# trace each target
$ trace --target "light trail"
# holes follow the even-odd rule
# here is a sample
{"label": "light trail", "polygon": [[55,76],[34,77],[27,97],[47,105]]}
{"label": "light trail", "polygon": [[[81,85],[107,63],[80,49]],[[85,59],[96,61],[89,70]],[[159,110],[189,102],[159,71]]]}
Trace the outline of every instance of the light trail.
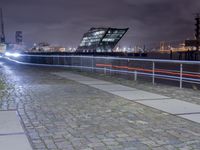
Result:
{"label": "light trail", "polygon": [[[65,58],[82,58],[93,61],[91,66],[84,65],[80,64],[82,65],[64,65],[44,64],[30,63],[19,61],[21,60],[16,60],[16,58],[11,58],[13,57],[6,56],[5,58],[16,63],[26,65],[36,66],[53,67],[62,67],[69,68],[82,69],[99,70],[105,73],[113,72],[120,73],[134,74],[141,75],[149,77],[153,77],[161,79],[176,81],[180,81],[180,71],[176,70],[159,69],[155,69],[154,72],[155,73],[153,76],[153,69],[148,69],[140,67],[131,67],[124,65],[114,65],[107,63],[109,64],[103,63],[105,64],[97,63],[92,64],[94,60],[102,58],[102,57],[97,57],[97,58],[93,56],[92,57],[88,56],[84,57],[78,56],[72,57],[74,56],[68,56]],[[184,71],[182,75],[183,82],[193,83],[198,84],[200,84],[200,76],[199,72],[192,72]],[[20,55],[20,58],[24,57],[22,56],[24,55]],[[61,57],[58,58],[64,58],[65,56]],[[110,57],[106,57],[106,60],[109,58]],[[53,58],[52,56],[49,57]],[[105,58],[105,57],[103,58],[104,60]],[[91,58],[93,59],[88,59]],[[84,60],[80,61],[81,62]]]}
{"label": "light trail", "polygon": [[[134,67],[122,66],[118,66],[110,64],[96,64],[96,66],[101,67],[110,67],[120,69],[124,69],[138,71],[149,72],[153,72],[153,70],[151,69],[138,68]],[[155,69],[155,73],[160,73],[174,75],[176,76],[180,76],[180,72],[167,71],[163,69]],[[196,74],[183,73],[182,75],[186,77],[199,78],[200,78],[200,75]]]}

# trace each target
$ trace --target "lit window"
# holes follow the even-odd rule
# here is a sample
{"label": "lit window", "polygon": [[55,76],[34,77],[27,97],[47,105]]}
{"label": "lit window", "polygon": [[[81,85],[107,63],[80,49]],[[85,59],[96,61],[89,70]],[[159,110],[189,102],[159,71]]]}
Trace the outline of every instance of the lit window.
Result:
{"label": "lit window", "polygon": [[105,38],[101,41],[108,42],[114,42],[115,40],[116,39],[109,38]]}

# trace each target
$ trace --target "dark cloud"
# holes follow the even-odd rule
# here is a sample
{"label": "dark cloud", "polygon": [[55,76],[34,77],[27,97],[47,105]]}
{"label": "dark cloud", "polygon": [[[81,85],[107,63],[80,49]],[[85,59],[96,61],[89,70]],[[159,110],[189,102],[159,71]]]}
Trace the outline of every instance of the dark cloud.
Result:
{"label": "dark cloud", "polygon": [[14,41],[14,32],[17,30],[22,30],[24,34],[24,41],[30,45],[35,42],[43,41],[47,41],[54,44],[71,45],[76,46],[80,41],[83,33],[91,27],[111,26],[116,27],[127,27],[131,28],[121,42],[121,45],[153,44],[163,40],[171,41],[182,40],[189,37],[192,39],[194,27],[194,21],[193,19],[194,13],[200,12],[200,4],[199,0],[191,0],[193,1],[185,0],[14,0],[1,0],[0,5],[4,10],[7,39],[12,42]]}

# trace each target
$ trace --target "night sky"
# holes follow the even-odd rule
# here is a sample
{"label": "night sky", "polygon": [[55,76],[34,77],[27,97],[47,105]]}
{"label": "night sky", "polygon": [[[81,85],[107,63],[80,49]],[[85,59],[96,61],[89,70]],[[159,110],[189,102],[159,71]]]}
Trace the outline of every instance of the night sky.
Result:
{"label": "night sky", "polygon": [[24,37],[24,42],[29,45],[42,41],[46,41],[52,44],[59,44],[65,46],[77,46],[82,38],[83,33],[90,29],[92,27],[117,27],[124,28],[129,27],[130,29],[120,43],[121,46],[132,46],[140,44],[155,45],[163,40],[168,41],[180,41],[189,38],[193,38],[194,25],[194,14],[200,11],[200,0],[0,0],[0,7],[2,7],[4,12],[5,28],[7,41],[13,42],[14,40],[15,31],[19,30],[23,31]]}

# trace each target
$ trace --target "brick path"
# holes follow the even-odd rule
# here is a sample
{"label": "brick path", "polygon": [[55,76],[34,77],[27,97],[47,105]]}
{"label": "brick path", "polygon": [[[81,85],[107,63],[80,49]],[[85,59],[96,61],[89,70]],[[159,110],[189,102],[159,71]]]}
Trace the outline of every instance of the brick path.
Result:
{"label": "brick path", "polygon": [[35,150],[88,150],[92,149],[97,150],[111,149],[116,150],[130,150],[134,149],[145,150],[185,149],[187,150],[194,149],[198,150],[200,147],[200,124],[194,123],[180,118],[127,100],[102,91],[52,74],[54,72],[60,72],[67,71],[66,69],[46,68],[42,68],[23,66],[4,63],[1,67],[0,73],[7,85],[6,89],[1,92],[0,110],[4,110],[17,109],[22,119],[25,128]]}

